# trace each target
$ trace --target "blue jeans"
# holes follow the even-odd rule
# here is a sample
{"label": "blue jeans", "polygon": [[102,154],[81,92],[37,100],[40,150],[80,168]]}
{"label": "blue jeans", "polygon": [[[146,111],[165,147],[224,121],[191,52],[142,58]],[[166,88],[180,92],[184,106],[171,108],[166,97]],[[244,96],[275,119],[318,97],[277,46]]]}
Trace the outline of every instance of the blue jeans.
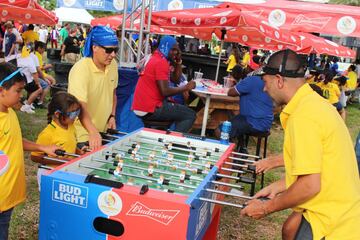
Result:
{"label": "blue jeans", "polygon": [[172,121],[175,123],[176,127],[175,126],[175,131],[180,132],[188,132],[191,128],[196,118],[196,112],[186,106],[175,103],[172,103],[165,100],[164,102],[163,100],[163,105],[160,107],[155,109],[154,113],[145,115],[146,116],[142,117],[143,120],[158,121]]}
{"label": "blue jeans", "polygon": [[12,208],[8,210],[0,213],[0,240],[7,240],[8,238],[9,226],[11,218],[12,210],[13,210]]}

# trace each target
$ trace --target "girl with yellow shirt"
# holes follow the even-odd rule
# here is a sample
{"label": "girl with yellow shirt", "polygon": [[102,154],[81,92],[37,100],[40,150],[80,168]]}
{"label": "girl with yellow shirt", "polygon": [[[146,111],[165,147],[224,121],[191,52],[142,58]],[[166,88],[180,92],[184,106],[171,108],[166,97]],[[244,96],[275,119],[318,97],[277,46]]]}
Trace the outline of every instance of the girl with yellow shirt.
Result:
{"label": "girl with yellow shirt", "polygon": [[226,64],[228,64],[227,68],[227,72],[230,73],[235,65],[238,64],[240,64],[241,61],[240,52],[237,46],[235,45],[233,45],[231,54],[230,55],[228,59],[225,63]]}
{"label": "girl with yellow shirt", "polygon": [[323,75],[324,75],[324,79],[323,81],[318,83],[317,85],[322,89],[323,95],[332,105],[334,105],[341,116],[344,120],[345,122],[346,113],[342,105],[339,101],[339,100],[341,93],[339,88],[338,85],[332,82],[334,75],[331,71],[325,71]]}
{"label": "girl with yellow shirt", "polygon": [[[48,124],[45,128],[39,135],[36,143],[40,144],[49,145],[56,145],[63,149],[66,153],[76,153],[81,154],[81,151],[76,148],[77,143],[76,140],[74,123],[76,119],[80,114],[81,110],[79,101],[72,95],[66,92],[59,92],[54,95],[48,106]],[[51,167],[56,167],[62,164],[60,162],[45,160],[43,158],[44,154],[40,152],[32,152],[31,159],[35,162],[37,162],[45,165],[46,164]],[[41,176],[44,170],[39,168],[38,173],[38,182],[40,188]]]}

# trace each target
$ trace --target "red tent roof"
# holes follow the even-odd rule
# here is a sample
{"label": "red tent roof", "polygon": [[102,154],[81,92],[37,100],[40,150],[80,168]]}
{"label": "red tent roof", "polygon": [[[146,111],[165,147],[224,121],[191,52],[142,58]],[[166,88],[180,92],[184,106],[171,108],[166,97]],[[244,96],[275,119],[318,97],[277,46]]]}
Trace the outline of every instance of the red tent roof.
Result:
{"label": "red tent roof", "polygon": [[57,18],[55,14],[41,7],[38,3],[33,0],[0,0],[0,20],[5,21],[12,20],[23,23],[29,23],[40,24],[53,25],[57,23]]}

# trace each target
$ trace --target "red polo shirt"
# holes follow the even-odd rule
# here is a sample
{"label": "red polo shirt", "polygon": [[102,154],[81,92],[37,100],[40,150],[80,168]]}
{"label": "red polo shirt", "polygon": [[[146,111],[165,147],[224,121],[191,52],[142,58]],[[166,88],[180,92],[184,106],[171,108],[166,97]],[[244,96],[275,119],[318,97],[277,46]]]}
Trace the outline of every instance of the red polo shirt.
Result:
{"label": "red polo shirt", "polygon": [[155,51],[146,65],[144,70],[141,74],[135,89],[134,98],[132,106],[132,110],[147,112],[154,112],[156,107],[161,107],[163,101],[165,97],[161,93],[157,85],[156,81],[168,81],[170,72],[170,66],[167,60],[159,51]]}

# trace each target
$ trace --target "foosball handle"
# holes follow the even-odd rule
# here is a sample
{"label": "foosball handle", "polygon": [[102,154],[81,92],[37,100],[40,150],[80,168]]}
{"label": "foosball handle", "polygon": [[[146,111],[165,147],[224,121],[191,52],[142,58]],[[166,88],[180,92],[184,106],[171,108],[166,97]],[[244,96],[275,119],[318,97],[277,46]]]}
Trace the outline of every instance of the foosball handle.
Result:
{"label": "foosball handle", "polygon": [[140,191],[140,195],[143,195],[149,191],[149,186],[147,184],[143,184],[145,185],[142,185]]}
{"label": "foosball handle", "polygon": [[96,184],[110,187],[115,188],[121,188],[123,187],[123,183],[118,181],[115,181],[98,177],[96,175],[90,174],[88,174],[84,182],[87,183],[92,183]]}
{"label": "foosball handle", "polygon": [[59,156],[65,156],[65,151],[63,150],[57,149],[59,150],[55,150],[55,154]]}
{"label": "foosball handle", "polygon": [[129,133],[118,131],[120,130],[112,129],[107,129],[107,133],[111,134],[115,134],[126,135]]}
{"label": "foosball handle", "polygon": [[256,170],[256,166],[254,165],[248,165],[248,170],[253,171],[255,172]]}

